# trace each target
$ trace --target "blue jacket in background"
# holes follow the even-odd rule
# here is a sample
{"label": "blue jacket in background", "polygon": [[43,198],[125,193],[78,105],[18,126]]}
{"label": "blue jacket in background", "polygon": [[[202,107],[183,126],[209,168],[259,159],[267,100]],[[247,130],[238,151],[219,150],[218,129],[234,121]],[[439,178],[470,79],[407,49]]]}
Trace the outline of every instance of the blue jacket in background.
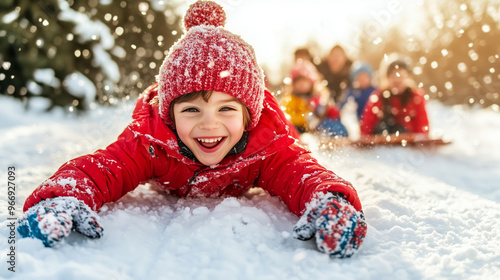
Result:
{"label": "blue jacket in background", "polygon": [[356,113],[358,120],[362,118],[361,117],[362,113],[371,93],[375,90],[375,87],[371,86],[370,87],[363,89],[353,88],[351,87],[347,89],[346,95],[342,102],[338,105],[341,109],[347,102],[351,97],[353,98],[357,105],[357,109]]}

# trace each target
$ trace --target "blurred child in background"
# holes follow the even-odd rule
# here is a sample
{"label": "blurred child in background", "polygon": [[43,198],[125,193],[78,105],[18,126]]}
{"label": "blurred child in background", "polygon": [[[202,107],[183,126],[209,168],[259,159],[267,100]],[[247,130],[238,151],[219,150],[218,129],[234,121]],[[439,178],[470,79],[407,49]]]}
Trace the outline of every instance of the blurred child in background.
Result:
{"label": "blurred child in background", "polygon": [[352,64],[352,61],[348,57],[344,49],[339,45],[335,45],[330,51],[327,57],[319,64],[317,68],[319,72],[327,82],[327,86],[330,92],[330,98],[337,103],[343,92],[347,87],[349,87],[351,83],[349,75]]}
{"label": "blurred child in background", "polygon": [[299,58],[292,67],[290,74],[291,84],[286,87],[284,95],[280,102],[283,110],[300,133],[312,130],[310,126],[313,118],[314,118],[315,105],[313,100],[321,100],[320,93],[314,89],[314,87],[319,77],[314,66],[310,61]]}
{"label": "blurred child in background", "polygon": [[388,63],[388,67],[380,67],[387,69],[381,71],[385,76],[381,77],[381,87],[372,93],[366,105],[362,115],[360,127],[362,135],[406,133],[420,133],[428,135],[429,129],[429,124],[425,107],[425,94],[423,90],[417,87],[412,77],[412,70],[409,58],[393,55],[382,62]]}
{"label": "blurred child in background", "polygon": [[319,82],[319,75],[315,67],[310,61],[298,58],[290,71],[291,84],[285,91],[285,95],[281,100],[282,108],[299,132],[319,132],[328,136],[347,136],[347,131],[340,121],[340,114],[337,108],[333,105],[329,105],[329,93]]}
{"label": "blurred child in background", "polygon": [[356,115],[358,120],[360,120],[365,106],[371,93],[375,90],[375,87],[372,85],[373,73],[372,67],[367,63],[358,61],[354,63],[351,70],[350,77],[352,82],[352,86],[348,88],[344,97],[339,105],[340,109],[342,109],[346,103],[352,100],[357,105],[356,111]]}

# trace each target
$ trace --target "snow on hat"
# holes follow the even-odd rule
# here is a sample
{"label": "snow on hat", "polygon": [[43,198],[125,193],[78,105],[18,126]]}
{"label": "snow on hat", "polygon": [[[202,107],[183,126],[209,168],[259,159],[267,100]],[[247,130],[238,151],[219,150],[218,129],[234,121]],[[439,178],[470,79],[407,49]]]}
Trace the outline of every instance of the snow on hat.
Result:
{"label": "snow on hat", "polygon": [[309,61],[302,59],[298,59],[292,67],[290,71],[290,75],[292,79],[293,80],[294,80],[298,77],[305,77],[310,80],[313,85],[319,79],[317,70],[316,69],[314,65]]}
{"label": "snow on hat", "polygon": [[250,110],[251,120],[247,130],[254,128],[259,121],[263,106],[264,94],[264,77],[263,72],[257,63],[253,48],[237,35],[230,32],[223,28],[226,18],[225,13],[221,6],[211,1],[198,1],[190,6],[184,18],[184,25],[186,32],[170,49],[168,55],[163,62],[157,79],[159,86],[159,109],[161,117],[169,125],[173,125],[169,112],[171,102],[179,96],[196,91],[207,90],[219,91],[230,95],[241,101]]}
{"label": "snow on hat", "polygon": [[365,62],[357,61],[356,63],[355,61],[351,68],[350,77],[351,81],[354,81],[359,74],[363,72],[367,73],[370,77],[371,79],[373,76],[373,72],[372,68],[369,64]]}

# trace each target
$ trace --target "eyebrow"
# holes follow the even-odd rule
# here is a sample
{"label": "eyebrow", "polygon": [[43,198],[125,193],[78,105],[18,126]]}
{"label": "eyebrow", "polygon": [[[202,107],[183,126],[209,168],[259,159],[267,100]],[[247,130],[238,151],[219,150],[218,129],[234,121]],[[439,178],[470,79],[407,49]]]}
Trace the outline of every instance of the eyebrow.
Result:
{"label": "eyebrow", "polygon": [[240,101],[236,98],[234,97],[228,97],[230,98],[221,99],[215,102],[220,103],[235,102],[236,102]]}
{"label": "eyebrow", "polygon": [[[215,101],[215,102],[219,104],[222,103],[227,103],[234,102],[241,103],[237,98],[233,97],[228,97],[223,99],[222,99]],[[191,100],[189,101],[185,101],[177,103],[178,104],[185,104],[187,106],[191,106],[196,104]]]}

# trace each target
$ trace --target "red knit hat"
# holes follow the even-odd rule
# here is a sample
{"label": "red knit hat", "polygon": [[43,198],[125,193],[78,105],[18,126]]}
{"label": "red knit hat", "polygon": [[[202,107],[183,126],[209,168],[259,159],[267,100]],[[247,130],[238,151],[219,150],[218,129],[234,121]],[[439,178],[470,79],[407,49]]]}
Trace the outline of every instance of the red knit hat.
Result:
{"label": "red knit hat", "polygon": [[169,126],[173,125],[169,112],[171,102],[179,96],[196,91],[207,90],[219,91],[235,97],[248,107],[251,115],[251,120],[248,129],[254,128],[259,120],[263,106],[264,92],[264,77],[263,72],[257,63],[253,48],[239,37],[223,28],[226,17],[222,7],[211,1],[198,1],[190,6],[184,18],[184,25],[187,31],[171,48],[161,67],[157,78],[159,86],[159,109],[161,117]]}

